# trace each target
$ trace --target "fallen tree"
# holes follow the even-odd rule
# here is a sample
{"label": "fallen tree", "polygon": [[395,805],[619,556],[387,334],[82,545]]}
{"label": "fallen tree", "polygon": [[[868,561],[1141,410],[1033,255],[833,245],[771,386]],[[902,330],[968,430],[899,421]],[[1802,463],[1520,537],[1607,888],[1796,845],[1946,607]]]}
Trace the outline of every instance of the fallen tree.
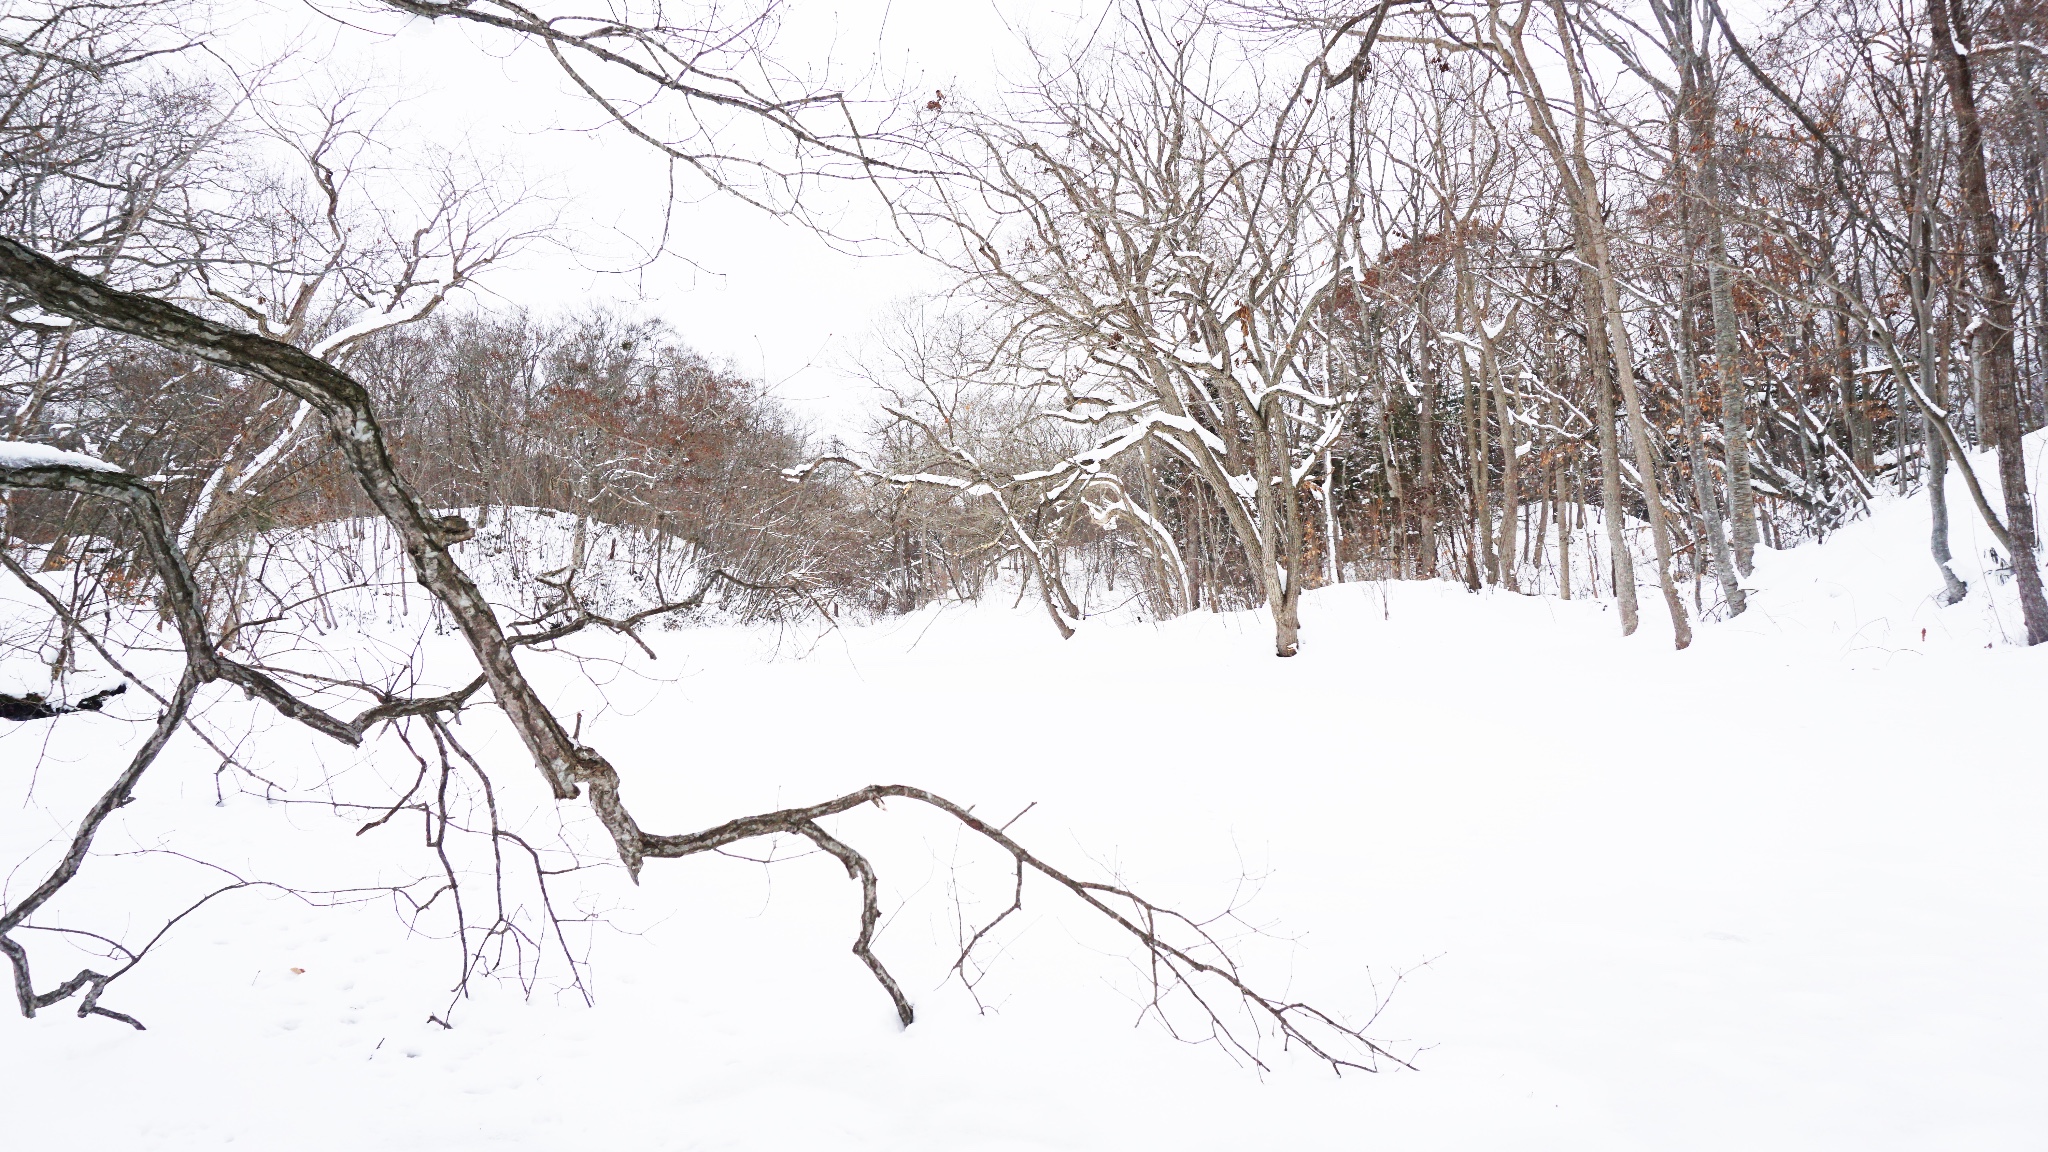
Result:
{"label": "fallen tree", "polygon": [[[490,772],[456,742],[444,722],[485,692],[520,737],[536,769],[558,803],[581,799],[598,818],[624,868],[636,879],[648,860],[684,858],[778,835],[800,837],[838,860],[861,888],[859,927],[852,949],[885,991],[905,1027],[914,1021],[914,1007],[872,947],[880,914],[878,875],[866,855],[828,830],[822,820],[896,798],[936,810],[1008,855],[1016,872],[1011,905],[968,939],[952,969],[959,974],[992,929],[1022,907],[1027,877],[1053,885],[1112,923],[1143,953],[1152,984],[1148,1009],[1180,1035],[1190,1026],[1169,1017],[1188,1012],[1207,1037],[1262,1068],[1261,1035],[1308,1051],[1337,1071],[1406,1063],[1337,1015],[1259,989],[1205,922],[1154,902],[1122,885],[1076,878],[953,800],[906,785],[873,785],[812,805],[750,815],[687,834],[643,830],[626,802],[619,772],[599,750],[582,742],[542,699],[516,661],[517,650],[590,624],[627,632],[646,619],[567,621],[527,633],[508,633],[450,548],[472,532],[467,522],[430,511],[398,472],[366,389],[342,370],[294,346],[227,327],[163,300],[119,291],[7,238],[0,238],[0,283],[9,312],[32,305],[69,321],[121,333],[270,384],[308,405],[407,554],[414,577],[456,624],[482,673],[458,691],[423,697],[399,697],[366,683],[339,686],[370,695],[370,703],[349,718],[315,705],[263,668],[226,655],[227,639],[208,628],[202,592],[148,483],[104,461],[34,446],[0,458],[0,489],[52,490],[110,503],[121,511],[138,557],[154,576],[160,607],[177,629],[184,667],[148,738],[78,823],[62,860],[32,892],[0,915],[0,947],[12,965],[19,1009],[27,1016],[83,992],[79,1013],[141,1023],[98,1002],[107,985],[141,960],[141,951],[110,974],[88,969],[42,992],[34,986],[28,950],[12,935],[83,869],[106,817],[133,800],[136,785],[188,719],[200,688],[222,681],[327,738],[355,747],[374,726],[415,718],[424,723],[440,751],[443,781],[462,763],[490,788]],[[426,805],[417,783],[389,811]],[[492,840],[517,833],[496,827]]]}

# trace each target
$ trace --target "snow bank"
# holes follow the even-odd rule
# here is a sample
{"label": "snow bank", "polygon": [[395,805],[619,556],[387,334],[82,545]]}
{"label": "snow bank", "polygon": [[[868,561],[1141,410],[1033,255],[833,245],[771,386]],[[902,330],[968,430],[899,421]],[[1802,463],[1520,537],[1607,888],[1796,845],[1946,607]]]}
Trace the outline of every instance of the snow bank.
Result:
{"label": "snow bank", "polygon": [[[1935,599],[1943,584],[1929,550],[1930,508],[1925,492],[1902,496],[1886,490],[1872,501],[1869,515],[1843,526],[1822,544],[1759,552],[1748,614],[1701,633],[1709,644],[1734,645],[1769,660],[1789,645],[1802,647],[1817,659],[1840,659],[1856,669],[1951,657],[1959,652],[2024,645],[2025,632],[2009,561],[1976,510],[1960,477],[1952,473],[1949,483],[1950,544],[1956,573],[1970,586],[1966,599],[1946,608]],[[2028,437],[2029,482],[2037,502],[2048,493],[2044,454],[2048,430]],[[1972,463],[1998,509],[2004,506],[1997,495],[1995,455],[1972,453]],[[1660,613],[1646,593],[1644,619]]]}

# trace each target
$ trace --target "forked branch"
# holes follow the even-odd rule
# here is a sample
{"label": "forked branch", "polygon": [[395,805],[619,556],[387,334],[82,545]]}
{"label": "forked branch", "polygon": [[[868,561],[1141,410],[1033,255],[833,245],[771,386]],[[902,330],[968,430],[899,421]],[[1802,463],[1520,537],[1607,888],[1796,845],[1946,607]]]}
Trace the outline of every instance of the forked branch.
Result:
{"label": "forked branch", "polygon": [[994,927],[1022,905],[1024,872],[1031,872],[1067,891],[1140,945],[1154,982],[1151,1009],[1176,1035],[1163,1003],[1175,991],[1186,992],[1211,1035],[1233,1053],[1262,1069],[1268,1066],[1256,1043],[1203,988],[1227,994],[1289,1047],[1298,1045],[1336,1070],[1377,1071],[1382,1060],[1404,1067],[1413,1066],[1366,1035],[1363,1027],[1348,1024],[1314,1006],[1267,995],[1250,983],[1225,946],[1202,922],[1156,903],[1125,887],[1079,879],[1038,857],[1002,829],[973,814],[968,808],[927,790],[903,785],[873,785],[815,805],[747,816],[695,833],[677,836],[644,835],[643,854],[649,857],[683,857],[766,836],[785,834],[803,836],[840,859],[863,886],[862,929],[853,949],[887,990],[906,1026],[913,1014],[897,983],[870,950],[879,911],[874,870],[857,851],[822,830],[820,819],[900,797],[941,811],[1009,855],[1019,871],[1014,903],[968,941],[952,970],[964,980],[966,959]]}

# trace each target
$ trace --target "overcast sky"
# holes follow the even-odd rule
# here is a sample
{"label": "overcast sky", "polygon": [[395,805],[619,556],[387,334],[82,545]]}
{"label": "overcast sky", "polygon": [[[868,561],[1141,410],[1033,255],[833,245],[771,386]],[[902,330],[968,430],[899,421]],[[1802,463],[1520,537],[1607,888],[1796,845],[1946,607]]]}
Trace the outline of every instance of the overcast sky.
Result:
{"label": "overcast sky", "polygon": [[[667,165],[652,149],[606,123],[600,110],[570,86],[544,54],[458,22],[367,17],[344,2],[315,10],[296,0],[251,0],[251,18],[237,21],[220,49],[234,59],[265,60],[289,43],[299,49],[296,73],[369,79],[416,95],[401,110],[407,136],[498,157],[561,197],[564,247],[536,247],[518,265],[489,274],[481,299],[548,310],[601,300],[665,317],[695,346],[767,382],[829,430],[858,430],[869,408],[866,390],[847,371],[859,343],[892,300],[941,286],[935,270],[921,259],[873,244],[860,254],[837,249],[812,232],[721,195],[692,195],[676,207],[669,255],[646,264],[635,249],[655,242],[668,192]],[[914,88],[987,89],[1006,62],[1014,66],[1019,35],[1063,39],[1101,4],[1076,0],[791,0],[775,55],[793,66],[831,61],[834,76],[880,71]],[[885,227],[869,198],[850,198],[844,231],[878,236]],[[604,10],[593,4],[559,6],[560,11]]]}

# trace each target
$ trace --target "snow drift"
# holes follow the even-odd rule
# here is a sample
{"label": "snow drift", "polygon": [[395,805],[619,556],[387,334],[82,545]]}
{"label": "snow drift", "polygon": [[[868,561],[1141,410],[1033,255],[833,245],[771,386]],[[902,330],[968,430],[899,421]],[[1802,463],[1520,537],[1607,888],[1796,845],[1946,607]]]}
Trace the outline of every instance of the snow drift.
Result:
{"label": "snow drift", "polygon": [[[227,894],[179,925],[118,991],[148,1033],[56,1012],[1,1023],[0,1066],[19,1143],[47,1149],[599,1147],[912,1149],[1361,1147],[1623,1149],[2033,1147],[2048,1121],[2040,1095],[2048,931],[2038,717],[2048,655],[2019,647],[2010,590],[1959,507],[1956,549],[1970,599],[1939,609],[1918,498],[1890,500],[1822,545],[1762,554],[1747,616],[1702,627],[1693,650],[1674,654],[1647,597],[1644,633],[1621,640],[1609,606],[1424,584],[1342,585],[1307,597],[1302,656],[1275,662],[1257,613],[1091,626],[1062,644],[1035,610],[949,604],[874,625],[795,632],[721,623],[648,634],[653,661],[616,636],[579,639],[582,661],[532,654],[534,677],[622,769],[641,820],[682,829],[884,781],[925,784],[999,815],[1062,864],[1137,881],[1191,907],[1238,910],[1245,961],[1306,998],[1367,1014],[1400,979],[1375,1034],[1407,1042],[1421,1071],[1340,1079],[1284,1056],[1266,1079],[1144,1026],[1125,952],[1055,900],[1037,899],[970,994],[946,973],[962,929],[1008,899],[1008,875],[944,825],[892,810],[841,817],[884,872],[887,922],[877,944],[920,1009],[907,1032],[847,948],[857,903],[830,858],[706,858],[650,869],[637,889],[611,868],[574,877],[589,1007],[560,959],[512,969],[438,1023],[457,971],[447,942],[405,930],[388,901],[318,907],[256,888]],[[51,928],[91,929],[206,872],[163,848],[313,888],[379,883],[420,848],[418,827],[357,836],[353,814],[278,803],[195,740],[156,768]],[[16,844],[52,837],[94,781],[76,779],[151,713],[133,692],[98,714],[0,728],[0,782],[14,798],[0,831]],[[313,660],[372,665],[378,652],[424,652],[453,679],[470,668],[397,573],[363,571],[374,611],[264,638]],[[230,699],[210,715],[214,733],[299,795],[353,772],[412,773],[390,745],[356,754],[235,713]],[[555,819],[535,791],[505,812],[572,845],[590,830]],[[462,722],[477,753],[508,762],[520,749],[483,711]],[[1711,738],[1729,715],[1742,717],[1740,743]]]}

